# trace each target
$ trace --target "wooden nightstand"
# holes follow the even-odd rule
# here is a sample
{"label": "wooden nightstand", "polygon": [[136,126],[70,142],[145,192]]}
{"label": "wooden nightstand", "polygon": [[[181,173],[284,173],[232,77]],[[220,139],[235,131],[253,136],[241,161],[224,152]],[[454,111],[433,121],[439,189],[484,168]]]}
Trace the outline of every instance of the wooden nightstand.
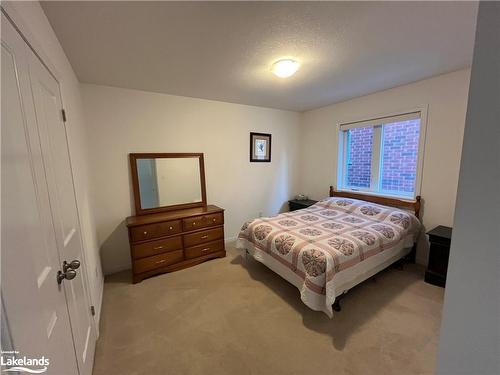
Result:
{"label": "wooden nightstand", "polygon": [[430,244],[428,264],[425,274],[425,281],[431,284],[444,287],[446,282],[446,278],[452,232],[452,228],[443,226],[437,226],[437,227],[428,232]]}
{"label": "wooden nightstand", "polygon": [[314,204],[318,202],[314,200],[308,200],[310,199],[304,200],[299,200],[295,199],[289,201],[289,210],[292,211],[293,211],[306,208],[313,205]]}

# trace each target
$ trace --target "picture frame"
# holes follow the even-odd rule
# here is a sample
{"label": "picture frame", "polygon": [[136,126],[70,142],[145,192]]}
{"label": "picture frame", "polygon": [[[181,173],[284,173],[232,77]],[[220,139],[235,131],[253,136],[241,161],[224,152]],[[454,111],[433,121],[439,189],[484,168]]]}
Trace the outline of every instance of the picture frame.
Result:
{"label": "picture frame", "polygon": [[250,162],[271,162],[271,141],[272,135],[264,133],[250,132]]}

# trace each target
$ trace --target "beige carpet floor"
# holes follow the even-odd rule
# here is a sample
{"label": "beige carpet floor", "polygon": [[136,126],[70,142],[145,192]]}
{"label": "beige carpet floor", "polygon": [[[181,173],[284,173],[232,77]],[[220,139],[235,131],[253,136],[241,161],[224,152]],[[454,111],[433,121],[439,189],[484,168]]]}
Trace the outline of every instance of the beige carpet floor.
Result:
{"label": "beige carpet floor", "polygon": [[444,289],[424,283],[422,268],[409,264],[402,270],[390,268],[351,290],[342,301],[342,310],[331,319],[322,313],[312,311],[302,303],[297,289],[261,264],[252,259],[245,260],[238,250],[230,247],[226,258],[214,260],[188,269],[155,277],[133,286],[130,282],[130,272],[122,272],[106,278],[99,339],[95,358],[94,375],[180,374],[316,374],[428,374],[434,371]]}

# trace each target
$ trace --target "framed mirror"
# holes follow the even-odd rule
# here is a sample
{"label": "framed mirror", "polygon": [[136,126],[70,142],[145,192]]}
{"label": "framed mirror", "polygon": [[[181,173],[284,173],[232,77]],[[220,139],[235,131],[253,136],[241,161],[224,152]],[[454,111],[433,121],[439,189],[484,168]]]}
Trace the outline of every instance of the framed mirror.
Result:
{"label": "framed mirror", "polygon": [[130,159],[136,215],[140,215],[188,208],[206,206],[206,194],[203,153],[130,153]]}

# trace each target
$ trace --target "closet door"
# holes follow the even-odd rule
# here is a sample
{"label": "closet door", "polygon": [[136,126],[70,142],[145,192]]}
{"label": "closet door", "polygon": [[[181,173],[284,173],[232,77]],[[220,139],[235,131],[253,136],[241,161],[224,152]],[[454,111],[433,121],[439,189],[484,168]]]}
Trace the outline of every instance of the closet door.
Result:
{"label": "closet door", "polygon": [[[51,205],[34,114],[29,77],[28,47],[2,13],[1,26],[1,197],[1,290],[3,307],[2,316],[2,328],[8,332],[2,332],[2,338],[7,340],[11,349],[18,351],[17,357],[39,358],[43,356],[49,360],[46,374],[78,374],[77,364],[64,288],[56,282],[56,276],[60,263],[56,240],[56,228],[52,219]],[[31,370],[41,370],[44,366],[30,366]]]}
{"label": "closet door", "polygon": [[58,83],[34,53],[30,51],[29,60],[30,79],[43,161],[47,178],[50,201],[52,209],[52,218],[55,225],[55,236],[61,262],[79,262],[79,267],[73,267],[76,272],[76,278],[63,283],[66,292],[68,308],[70,316],[75,349],[81,375],[91,374],[92,369],[96,337],[93,329],[87,285],[86,272],[73,179],[65,124],[62,117],[62,102]]}

